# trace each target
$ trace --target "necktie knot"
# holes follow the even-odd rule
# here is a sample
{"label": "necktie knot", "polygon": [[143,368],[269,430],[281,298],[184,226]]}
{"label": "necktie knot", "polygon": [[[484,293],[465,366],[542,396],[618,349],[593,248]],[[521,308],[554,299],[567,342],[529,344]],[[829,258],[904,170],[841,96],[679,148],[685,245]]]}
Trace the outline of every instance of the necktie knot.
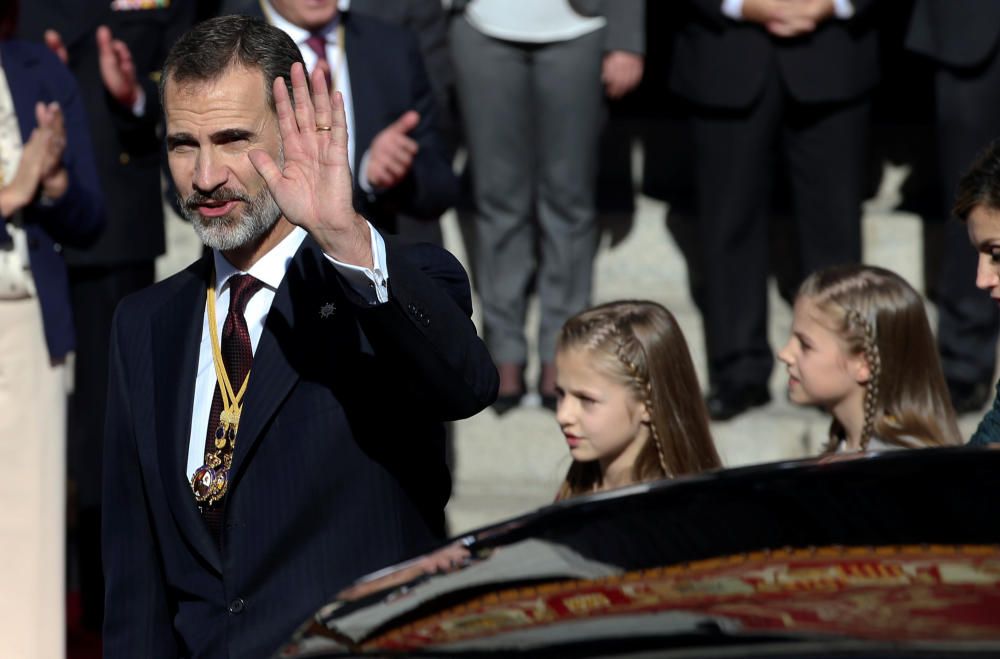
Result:
{"label": "necktie knot", "polygon": [[230,316],[235,313],[243,315],[250,298],[263,286],[263,282],[250,275],[235,275],[229,281],[230,296],[229,309]]}
{"label": "necktie knot", "polygon": [[325,36],[318,32],[314,32],[306,39],[306,43],[309,47],[316,55],[321,60],[327,60],[326,49],[326,40]]}
{"label": "necktie knot", "polygon": [[327,84],[328,89],[332,91],[332,79],[330,65],[327,56],[327,41],[325,37],[322,33],[314,32],[306,39],[306,44],[315,54],[317,58],[316,66],[323,68],[324,74]]}

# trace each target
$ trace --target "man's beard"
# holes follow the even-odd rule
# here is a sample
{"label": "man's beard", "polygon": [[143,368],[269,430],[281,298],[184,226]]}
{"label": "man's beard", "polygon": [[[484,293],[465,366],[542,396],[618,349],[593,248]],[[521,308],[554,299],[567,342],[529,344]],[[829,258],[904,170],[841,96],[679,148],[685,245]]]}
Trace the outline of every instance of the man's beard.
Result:
{"label": "man's beard", "polygon": [[[281,212],[267,186],[262,186],[261,190],[253,197],[229,188],[219,188],[208,194],[194,192],[184,200],[178,195],[179,205],[185,218],[190,221],[197,235],[206,246],[222,251],[233,250],[256,242],[274,226],[280,216]],[[223,203],[234,200],[246,203],[248,207],[241,213],[235,211],[221,217],[205,217],[198,212],[199,205],[208,202],[219,202]]]}

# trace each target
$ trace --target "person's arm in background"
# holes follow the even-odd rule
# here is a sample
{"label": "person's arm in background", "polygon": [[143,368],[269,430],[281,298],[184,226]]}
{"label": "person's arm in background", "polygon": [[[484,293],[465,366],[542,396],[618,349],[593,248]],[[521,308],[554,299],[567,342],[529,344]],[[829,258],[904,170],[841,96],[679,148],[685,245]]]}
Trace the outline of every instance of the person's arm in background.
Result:
{"label": "person's arm in background", "polygon": [[389,205],[394,212],[400,211],[419,217],[438,217],[454,204],[458,193],[458,185],[444,141],[438,128],[437,105],[431,85],[423,64],[416,38],[408,33],[403,61],[410,62],[411,109],[376,136],[367,150],[359,176],[366,176],[371,190],[366,192],[366,202],[375,205]]}
{"label": "person's arm in background", "polygon": [[644,69],[645,37],[645,3],[641,0],[615,0],[603,3],[607,22],[605,45],[605,53],[602,65],[602,79],[607,95],[613,99],[619,98],[634,89],[641,81]]}
{"label": "person's arm in background", "polygon": [[[26,222],[39,224],[53,240],[66,245],[85,246],[97,238],[104,224],[103,200],[96,174],[88,123],[76,81],[62,63],[51,53],[41,51],[44,86],[50,97],[40,100],[50,103],[43,108],[35,108],[38,126],[25,145],[25,152],[19,172],[21,179],[16,175],[14,180],[26,190],[32,188],[27,199],[19,195],[18,209],[4,208],[4,215],[9,216],[11,210],[24,210]],[[39,147],[48,152],[49,159],[43,163],[39,161]],[[43,147],[35,140],[42,140],[47,143]],[[30,168],[37,168],[37,172],[29,173]]]}
{"label": "person's arm in background", "polygon": [[[157,31],[158,43],[150,51],[153,58],[143,62],[135,62],[130,44],[105,25],[99,26],[94,36],[97,43],[98,62],[109,112],[123,144],[129,144],[139,151],[163,150],[158,130],[162,120],[162,109],[159,96],[159,68],[171,46],[194,22],[196,6],[194,0],[174,0],[169,6],[169,18],[162,23],[165,29]],[[51,28],[44,33],[45,44],[65,65],[69,56],[60,34]],[[172,205],[176,203],[169,172],[164,172],[169,183],[164,197]],[[161,160],[166,165],[165,153]],[[150,44],[143,44],[145,50]]]}

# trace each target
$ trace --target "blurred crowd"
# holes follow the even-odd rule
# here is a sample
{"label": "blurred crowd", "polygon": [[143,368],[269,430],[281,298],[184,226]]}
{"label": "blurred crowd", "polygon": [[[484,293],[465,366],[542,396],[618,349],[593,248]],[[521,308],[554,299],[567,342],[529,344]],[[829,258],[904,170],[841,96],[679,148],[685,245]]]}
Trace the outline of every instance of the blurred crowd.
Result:
{"label": "blurred crowd", "polygon": [[[257,16],[291,35],[310,70],[318,68],[344,97],[357,208],[379,229],[411,241],[442,243],[439,217],[458,208],[482,314],[482,333],[501,377],[494,410],[502,415],[535,390],[546,407],[568,414],[556,364],[576,354],[563,326],[590,305],[600,213],[630,213],[635,192],[630,166],[633,145],[640,141],[646,158],[640,192],[667,201],[685,229],[692,295],[704,319],[708,382],[694,388],[710,419],[726,420],[771,400],[767,382],[776,362],[767,338],[767,281],[773,275],[790,302],[805,280],[808,300],[826,299],[831,283],[808,276],[862,260],[861,204],[876,188],[885,161],[911,165],[902,203],[926,219],[929,243],[926,290],[938,306],[933,406],[941,423],[929,444],[958,443],[953,414],[981,409],[991,394],[998,334],[997,305],[976,288],[976,264],[965,224],[949,220],[960,175],[1000,130],[1000,3],[990,0],[456,0],[201,0],[1,0],[0,10],[0,314],[4,316],[0,355],[2,502],[17,501],[0,523],[0,542],[29,538],[0,568],[0,578],[35,593],[33,602],[0,600],[0,629],[17,629],[24,656],[61,656],[65,640],[51,606],[63,597],[64,579],[49,568],[67,561],[62,510],[67,499],[83,628],[99,632],[103,608],[100,549],[102,454],[111,322],[120,299],[154,282],[154,260],[165,252],[163,203],[178,204],[170,184],[165,194],[159,70],[173,42],[199,20],[232,12]],[[649,473],[669,476],[719,465],[706,428],[698,443],[675,455],[663,446],[643,459]],[[841,427],[830,441],[860,447],[900,435],[868,414],[857,429]],[[528,383],[527,299],[537,293],[539,381]],[[912,289],[889,273],[834,272],[843,280],[890,280],[904,298]],[[562,497],[594,488],[594,473],[570,473]],[[865,352],[865,322],[847,315],[842,321]],[[778,357],[790,368],[799,359],[791,342]],[[330,22],[337,10],[351,20]]]}

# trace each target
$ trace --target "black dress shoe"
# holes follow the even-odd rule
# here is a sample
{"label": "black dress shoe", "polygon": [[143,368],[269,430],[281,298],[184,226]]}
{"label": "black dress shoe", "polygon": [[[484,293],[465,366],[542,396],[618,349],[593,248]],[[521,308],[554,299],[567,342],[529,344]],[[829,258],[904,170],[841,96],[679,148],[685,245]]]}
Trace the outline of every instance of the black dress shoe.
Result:
{"label": "black dress shoe", "polygon": [[990,393],[990,383],[982,381],[974,382],[948,381],[947,385],[954,410],[958,415],[981,411],[987,403]]}
{"label": "black dress shoe", "polygon": [[749,409],[767,404],[771,399],[769,391],[766,385],[754,385],[718,385],[711,390],[706,399],[706,404],[710,418],[716,421],[722,421],[730,419],[741,414]]}
{"label": "black dress shoe", "polygon": [[491,407],[498,415],[502,415],[519,406],[526,390],[524,375],[524,364],[518,363],[499,363],[497,367],[500,380],[500,391],[506,392],[498,395]]}
{"label": "black dress shoe", "polygon": [[512,394],[498,395],[495,401],[492,403],[491,408],[496,412],[498,416],[502,415],[519,406],[521,400],[524,395],[524,391]]}

